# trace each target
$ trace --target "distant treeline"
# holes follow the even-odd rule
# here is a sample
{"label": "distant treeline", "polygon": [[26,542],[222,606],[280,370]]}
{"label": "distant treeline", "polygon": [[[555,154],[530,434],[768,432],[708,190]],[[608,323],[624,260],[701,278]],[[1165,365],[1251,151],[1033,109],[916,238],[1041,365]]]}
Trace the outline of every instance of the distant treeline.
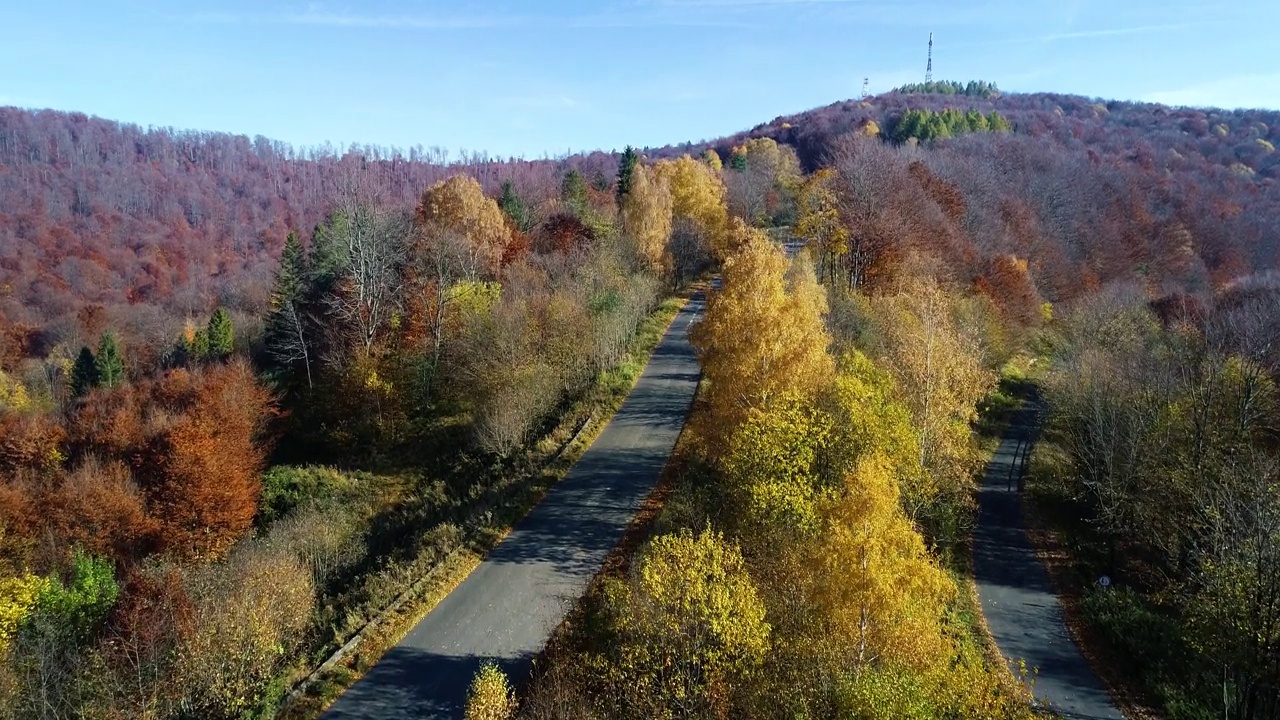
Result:
{"label": "distant treeline", "polygon": [[983,81],[970,81],[964,84],[954,81],[930,81],[932,82],[907,84],[894,89],[892,93],[903,94],[928,94],[961,95],[974,97],[989,98],[1000,97],[1000,92],[995,84]]}

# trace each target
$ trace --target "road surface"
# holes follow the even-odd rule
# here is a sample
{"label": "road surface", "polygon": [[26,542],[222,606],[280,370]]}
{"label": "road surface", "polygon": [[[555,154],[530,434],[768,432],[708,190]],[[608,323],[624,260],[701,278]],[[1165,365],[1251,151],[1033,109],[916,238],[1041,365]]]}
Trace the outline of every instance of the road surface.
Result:
{"label": "road surface", "polygon": [[1026,535],[1016,480],[1010,481],[1010,470],[1019,442],[1033,442],[1036,429],[1035,406],[1029,404],[1019,412],[987,469],[979,493],[979,521],[974,537],[974,573],[982,610],[998,648],[1017,673],[1019,659],[1024,660],[1029,673],[1038,668],[1033,691],[1038,702],[1066,718],[1077,720],[1124,720],[1066,630],[1060,605],[1045,571]]}
{"label": "road surface", "polygon": [[705,302],[698,294],[677,315],[627,399],[590,448],[532,512],[494,549],[487,559],[321,716],[326,720],[461,718],[470,681],[483,660],[494,659],[517,683],[527,676],[529,663],[576,602],[658,480],[682,428],[700,376],[699,363],[686,335],[690,325],[700,314]]}

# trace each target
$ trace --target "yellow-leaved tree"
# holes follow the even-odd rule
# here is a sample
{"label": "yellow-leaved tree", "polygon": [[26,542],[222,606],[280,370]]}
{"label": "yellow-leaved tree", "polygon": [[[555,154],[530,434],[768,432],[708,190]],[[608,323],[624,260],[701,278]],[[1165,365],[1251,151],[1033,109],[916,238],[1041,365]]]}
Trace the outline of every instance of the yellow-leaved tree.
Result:
{"label": "yellow-leaved tree", "polygon": [[[936,509],[965,507],[975,473],[982,463],[972,440],[971,422],[977,418],[977,405],[992,386],[995,376],[983,367],[981,344],[972,332],[956,323],[951,300],[944,290],[932,281],[916,281],[903,288],[899,294],[874,298],[876,325],[882,341],[885,365],[893,374],[899,397],[909,410],[917,433],[917,459],[922,472],[910,478],[920,484],[907,490],[912,519],[924,524],[937,541],[957,540],[963,518],[931,515]],[[950,502],[932,503],[939,495],[949,498]]]}
{"label": "yellow-leaved tree", "polygon": [[796,237],[802,239],[816,256],[821,280],[831,287],[838,286],[841,264],[848,249],[849,229],[840,217],[838,196],[835,191],[836,172],[825,167],[805,179],[798,192],[797,205],[797,216],[793,231]]}
{"label": "yellow-leaved tree", "polygon": [[661,275],[670,269],[670,258],[667,252],[667,244],[671,236],[673,220],[673,200],[668,181],[644,165],[638,164],[633,168],[630,191],[624,196],[621,211],[624,230],[635,242],[641,256],[652,271]]}
{"label": "yellow-leaved tree", "polygon": [[763,661],[769,648],[770,627],[765,620],[765,610],[737,547],[709,529],[696,535],[685,529],[677,534],[658,536],[642,554],[627,581],[609,580],[605,588],[610,639],[608,665],[619,713],[627,717],[664,718],[723,717],[728,710],[729,693],[749,680]]}
{"label": "yellow-leaved tree", "polygon": [[827,525],[822,534],[824,548],[816,555],[817,602],[828,622],[827,628],[847,651],[846,661],[858,666],[877,663],[924,669],[951,655],[942,622],[948,605],[956,587],[928,554],[924,542],[900,507],[898,486],[889,461],[878,452],[862,458],[848,478],[843,494],[826,508]]}
{"label": "yellow-leaved tree", "polygon": [[712,169],[717,172],[721,172],[723,169],[723,162],[719,154],[713,149],[708,148],[702,155],[702,160]]}
{"label": "yellow-leaved tree", "polygon": [[699,161],[686,154],[675,160],[663,160],[654,164],[654,173],[668,184],[673,199],[673,213],[675,217],[687,219],[705,235],[712,250],[718,257],[723,258],[728,254],[728,246],[731,236],[728,221],[725,186],[718,173],[707,164]]}
{"label": "yellow-leaved tree", "polygon": [[26,388],[22,383],[0,370],[0,409],[8,409],[18,411],[24,411],[30,408],[31,400]]}
{"label": "yellow-leaved tree", "polygon": [[766,407],[770,401],[790,393],[810,398],[830,379],[835,365],[827,351],[831,341],[822,320],[827,307],[825,292],[817,283],[808,262],[796,263],[791,273],[784,253],[763,234],[735,219],[733,232],[740,247],[723,265],[723,287],[711,295],[704,318],[692,332],[692,341],[699,351],[707,384],[706,396],[709,410],[700,432],[713,448],[723,449],[734,431],[744,423],[752,410]]}
{"label": "yellow-leaved tree", "polygon": [[503,255],[511,241],[511,232],[496,201],[486,196],[477,180],[471,176],[456,175],[434,185],[424,193],[416,210],[416,219],[419,226],[431,234],[449,234],[463,239],[460,255],[469,276],[473,278],[496,278]]}
{"label": "yellow-leaved tree", "polygon": [[781,145],[771,138],[752,138],[733,150],[729,171],[725,173],[729,211],[750,223],[757,224],[765,223],[793,198],[802,178],[799,161],[794,149],[787,145]]}
{"label": "yellow-leaved tree", "polygon": [[910,412],[897,393],[893,376],[861,352],[856,350],[840,358],[837,375],[824,400],[833,424],[831,448],[827,462],[836,472],[847,473],[863,458],[873,454],[880,457],[898,483],[907,507],[922,503],[929,498],[916,498],[922,484],[918,477],[922,472],[918,460],[919,434],[913,425]]}
{"label": "yellow-leaved tree", "polygon": [[791,393],[773,400],[767,408],[751,408],[745,421],[729,439],[729,447],[722,460],[729,488],[733,516],[742,524],[738,534],[751,546],[773,554],[778,553],[784,543],[816,535],[823,525],[817,508],[827,489],[819,465],[828,453],[832,429],[831,418],[814,405],[811,398]]}
{"label": "yellow-leaved tree", "polygon": [[0,649],[7,647],[8,642],[23,621],[30,615],[42,593],[51,585],[48,579],[27,572],[17,575],[0,578]]}

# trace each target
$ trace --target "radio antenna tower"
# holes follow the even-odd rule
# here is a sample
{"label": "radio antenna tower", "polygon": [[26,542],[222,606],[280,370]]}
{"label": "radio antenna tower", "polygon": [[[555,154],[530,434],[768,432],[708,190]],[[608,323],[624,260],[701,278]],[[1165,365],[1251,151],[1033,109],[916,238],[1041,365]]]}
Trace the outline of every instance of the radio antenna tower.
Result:
{"label": "radio antenna tower", "polygon": [[932,60],[933,38],[933,33],[930,33],[928,48],[928,59],[925,82],[927,84],[932,82]]}
{"label": "radio antenna tower", "polygon": [[864,82],[862,88],[861,99],[866,100],[869,96],[869,78],[864,77]]}

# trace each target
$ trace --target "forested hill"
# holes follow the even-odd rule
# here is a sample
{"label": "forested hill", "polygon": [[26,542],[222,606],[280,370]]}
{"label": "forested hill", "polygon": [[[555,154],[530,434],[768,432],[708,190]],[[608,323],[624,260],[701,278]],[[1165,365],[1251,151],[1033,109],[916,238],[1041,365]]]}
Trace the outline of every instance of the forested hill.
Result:
{"label": "forested hill", "polygon": [[975,110],[984,114],[996,112],[1008,120],[1019,135],[1027,135],[1070,151],[1093,152],[1093,160],[1108,154],[1137,162],[1148,168],[1208,171],[1215,167],[1247,176],[1257,174],[1259,183],[1280,179],[1280,156],[1273,154],[1275,144],[1280,143],[1280,110],[1226,110],[1207,108],[1173,108],[1157,104],[1099,100],[1077,96],[1045,93],[1027,94],[1004,94],[984,88],[972,94],[961,92],[922,92],[910,85],[890,93],[861,100],[847,100],[792,115],[778,117],[740,134],[691,147],[730,148],[747,138],[767,136],[794,146],[807,169],[819,166],[833,139],[847,132],[861,131],[871,122],[884,133],[893,134],[899,120],[912,111]]}
{"label": "forested hill", "polygon": [[[865,231],[897,238],[925,208],[907,198],[950,194],[963,237],[958,252],[975,261],[1007,253],[1029,259],[1040,290],[1051,301],[1068,299],[1073,290],[1128,277],[1155,277],[1164,288],[1205,292],[1256,270],[1274,267],[1280,250],[1280,153],[1280,112],[1188,110],[1049,94],[1001,94],[990,84],[911,86],[863,101],[852,100],[777,119],[731,138],[648,150],[652,158],[716,148],[733,172],[734,149],[751,137],[769,137],[794,147],[806,169],[826,166],[837,140],[851,133],[880,136],[886,148],[928,148],[919,154],[930,173],[878,165],[865,153],[867,181],[898,195],[865,207]],[[397,151],[369,147],[299,151],[264,138],[144,128],[70,113],[0,108],[0,324],[11,337],[0,340],[0,356],[40,351],[81,325],[76,315],[97,305],[109,323],[136,338],[168,338],[183,317],[204,315],[218,304],[247,317],[262,311],[279,252],[290,229],[306,235],[328,212],[338,189],[358,183],[392,206],[409,209],[427,186],[455,172],[474,174],[495,197],[506,180],[534,225],[540,209],[555,207],[567,169],[577,168],[603,200],[617,171],[617,156],[604,153],[544,161],[499,161],[476,155],[451,159],[438,149]]]}
{"label": "forested hill", "polygon": [[204,315],[217,304],[252,315],[262,311],[282,247],[291,229],[306,235],[328,214],[340,189],[357,183],[389,205],[411,209],[428,186],[460,171],[476,176],[487,190],[496,192],[504,181],[513,181],[532,204],[558,196],[561,177],[569,166],[600,182],[616,173],[616,159],[603,153],[554,161],[497,160],[478,154],[453,157],[438,148],[399,150],[371,147],[297,149],[266,138],[135,126],[73,113],[25,110],[0,107],[0,321],[32,325],[67,324],[85,305],[102,305],[113,321],[145,334],[166,317],[185,314]]}
{"label": "forested hill", "polygon": [[843,102],[772,121],[735,136],[687,148],[694,153],[711,147],[723,155],[751,138],[767,137],[794,147],[806,171],[833,165],[850,133],[882,138],[886,147],[901,149],[894,162],[864,151],[845,172],[859,173],[865,190],[861,205],[866,235],[891,237],[894,244],[910,243],[906,228],[930,226],[919,217],[930,211],[917,199],[927,198],[957,214],[961,235],[955,257],[990,258],[1008,253],[1030,261],[1032,276],[1047,299],[1061,302],[1109,281],[1141,280],[1154,292],[1208,293],[1252,272],[1274,269],[1280,261],[1280,127],[1280,112],[1267,110],[1177,109],[1151,104],[1108,102],[1055,94],[1002,95],[981,84],[976,94],[901,92]]}

